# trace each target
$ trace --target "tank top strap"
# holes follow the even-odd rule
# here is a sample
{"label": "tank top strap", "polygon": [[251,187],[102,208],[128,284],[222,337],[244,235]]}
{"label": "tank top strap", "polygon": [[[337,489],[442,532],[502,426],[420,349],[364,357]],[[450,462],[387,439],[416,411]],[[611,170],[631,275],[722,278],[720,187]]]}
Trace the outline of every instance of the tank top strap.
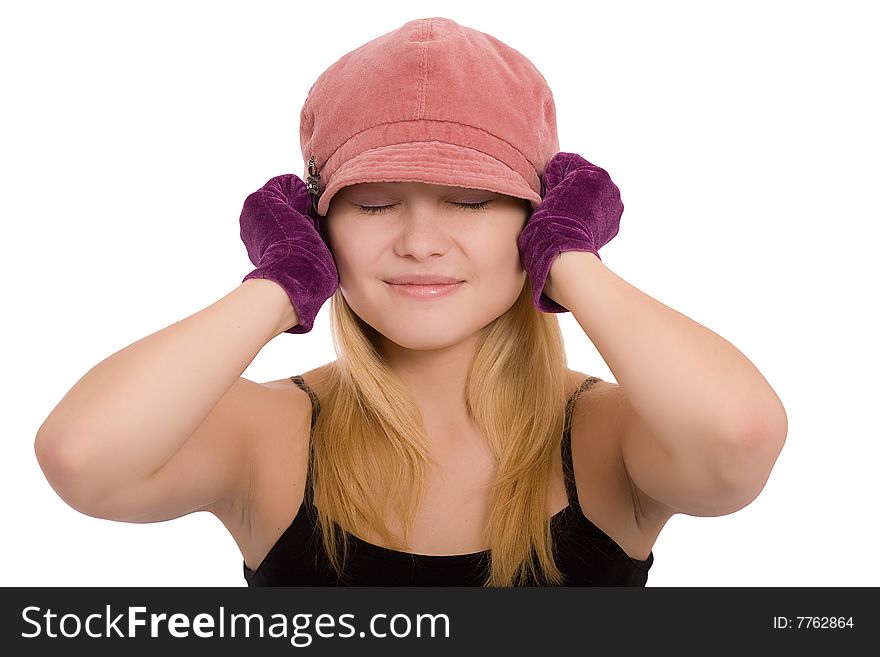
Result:
{"label": "tank top strap", "polygon": [[[314,458],[313,453],[313,445],[310,437],[308,443],[308,456],[306,482],[304,493],[304,501],[309,508],[311,508],[313,497],[313,462]],[[308,394],[311,400],[312,406],[310,429],[314,429],[315,424],[320,410],[320,405],[317,397],[313,390],[308,386],[300,375],[289,377],[294,383]]]}
{"label": "tank top strap", "polygon": [[312,403],[311,427],[314,427],[318,414],[320,411],[320,406],[319,401],[313,390],[307,385],[301,375],[291,376],[289,379],[308,394]]}
{"label": "tank top strap", "polygon": [[589,375],[567,401],[565,412],[564,430],[562,441],[562,458],[564,479],[569,505],[576,510],[580,511],[574,474],[571,446],[571,421],[575,402],[582,392],[601,379]]}

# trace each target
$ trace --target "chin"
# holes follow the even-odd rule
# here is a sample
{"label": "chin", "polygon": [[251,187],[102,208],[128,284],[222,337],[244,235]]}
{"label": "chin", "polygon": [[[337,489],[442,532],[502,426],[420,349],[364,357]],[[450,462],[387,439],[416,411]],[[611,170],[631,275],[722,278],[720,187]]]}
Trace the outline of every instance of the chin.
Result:
{"label": "chin", "polygon": [[[510,300],[495,294],[481,299],[478,295],[429,301],[417,301],[399,300],[386,296],[387,290],[378,295],[369,294],[347,295],[343,288],[343,294],[352,310],[366,323],[390,341],[404,348],[416,350],[435,350],[449,347],[471,338],[509,309],[518,297],[520,289],[511,289]],[[379,284],[384,287],[388,285],[383,281]]]}
{"label": "chin", "polygon": [[414,350],[427,351],[449,348],[468,338],[481,327],[459,326],[452,327],[443,322],[429,322],[407,323],[407,325],[401,325],[387,326],[387,319],[379,324],[372,324],[373,328],[383,335],[388,340],[403,348]]}

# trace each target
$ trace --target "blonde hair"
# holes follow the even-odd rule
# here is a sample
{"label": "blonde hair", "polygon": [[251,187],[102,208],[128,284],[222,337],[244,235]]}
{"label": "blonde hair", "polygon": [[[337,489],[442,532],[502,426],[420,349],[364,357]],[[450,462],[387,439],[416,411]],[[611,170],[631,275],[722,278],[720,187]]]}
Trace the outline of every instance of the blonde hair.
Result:
{"label": "blonde hair", "polygon": [[[565,410],[567,361],[557,315],[537,311],[532,301],[528,277],[514,306],[484,328],[466,382],[466,404],[477,429],[485,437],[499,467],[491,489],[488,528],[490,559],[483,586],[558,585],[565,579],[554,560],[546,494],[555,456],[560,452]],[[410,552],[408,540],[424,495],[428,469],[429,451],[422,418],[414,398],[377,349],[377,332],[357,316],[338,289],[331,300],[331,329],[338,359],[328,367],[322,386],[319,412],[311,436],[313,491],[324,546],[336,575],[343,578],[349,549],[349,537],[335,526],[363,537],[374,530],[394,549]],[[401,520],[405,538],[395,537],[386,524],[389,512]]]}

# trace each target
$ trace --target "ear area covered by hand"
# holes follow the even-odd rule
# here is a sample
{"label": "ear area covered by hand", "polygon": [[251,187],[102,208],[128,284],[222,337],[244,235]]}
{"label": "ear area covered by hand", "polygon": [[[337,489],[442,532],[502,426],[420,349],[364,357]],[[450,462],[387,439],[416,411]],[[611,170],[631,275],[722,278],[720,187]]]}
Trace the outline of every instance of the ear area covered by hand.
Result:
{"label": "ear area covered by hand", "polygon": [[315,318],[322,306],[338,287],[338,273],[333,256],[324,240],[319,216],[313,210],[312,201],[305,183],[296,174],[285,174],[274,177],[246,197],[240,216],[240,237],[246,248],[250,260],[256,267],[241,280],[260,278],[273,280],[286,292],[300,320],[298,324],[285,330],[286,333],[301,334],[312,330]]}
{"label": "ear area covered by hand", "polygon": [[543,312],[567,312],[568,310],[543,293],[547,278],[553,263],[560,253],[567,251],[588,251],[599,257],[598,250],[617,235],[624,207],[617,186],[606,171],[574,153],[559,152],[549,162],[541,179],[542,201],[532,214],[518,238],[520,258],[531,282],[533,298],[536,308]]}

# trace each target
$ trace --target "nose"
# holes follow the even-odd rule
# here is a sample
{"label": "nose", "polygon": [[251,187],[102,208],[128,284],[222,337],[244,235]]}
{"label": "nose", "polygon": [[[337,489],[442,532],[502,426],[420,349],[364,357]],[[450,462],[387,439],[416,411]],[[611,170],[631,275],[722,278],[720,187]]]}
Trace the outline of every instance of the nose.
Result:
{"label": "nose", "polygon": [[411,203],[408,208],[404,208],[401,213],[401,220],[395,244],[395,248],[399,255],[411,255],[420,260],[436,254],[442,254],[448,251],[454,236],[451,232],[452,225],[436,207],[436,204],[423,203]]}

